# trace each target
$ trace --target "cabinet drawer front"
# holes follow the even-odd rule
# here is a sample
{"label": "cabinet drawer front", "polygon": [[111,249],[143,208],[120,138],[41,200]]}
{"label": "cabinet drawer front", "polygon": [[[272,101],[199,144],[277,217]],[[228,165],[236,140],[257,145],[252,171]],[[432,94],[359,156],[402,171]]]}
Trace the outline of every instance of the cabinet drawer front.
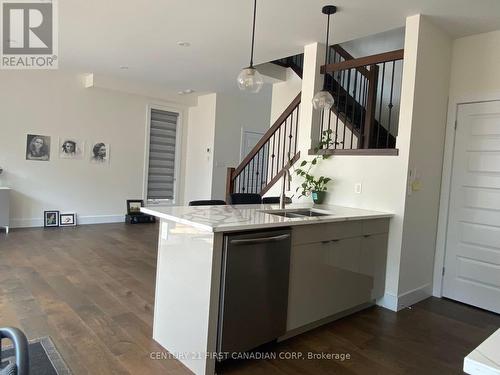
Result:
{"label": "cabinet drawer front", "polygon": [[375,219],[367,220],[363,221],[363,235],[381,234],[390,232],[389,231],[389,219],[385,218],[381,218],[383,219]]}
{"label": "cabinet drawer front", "polygon": [[335,240],[359,236],[361,235],[363,230],[362,221],[355,221],[349,222],[336,222],[332,223],[316,224],[297,226],[292,228],[292,245],[302,244]]}

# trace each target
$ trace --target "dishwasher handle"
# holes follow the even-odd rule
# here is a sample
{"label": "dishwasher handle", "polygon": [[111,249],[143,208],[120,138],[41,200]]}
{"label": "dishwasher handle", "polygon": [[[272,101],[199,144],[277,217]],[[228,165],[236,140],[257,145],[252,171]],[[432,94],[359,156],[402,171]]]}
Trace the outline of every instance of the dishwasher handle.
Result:
{"label": "dishwasher handle", "polygon": [[288,239],[290,236],[290,234],[283,234],[281,235],[269,237],[254,238],[244,239],[238,239],[230,240],[231,245],[244,245],[255,244],[272,242],[276,242]]}

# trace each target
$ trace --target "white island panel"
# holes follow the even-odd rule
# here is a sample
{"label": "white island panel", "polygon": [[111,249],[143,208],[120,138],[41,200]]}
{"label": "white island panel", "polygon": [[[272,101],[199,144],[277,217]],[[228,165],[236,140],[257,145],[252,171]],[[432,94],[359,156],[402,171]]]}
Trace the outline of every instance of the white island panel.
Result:
{"label": "white island panel", "polygon": [[216,339],[222,244],[222,235],[200,230],[192,226],[165,220],[161,220],[160,228],[154,314],[153,338],[195,374],[213,374],[215,370],[215,360],[206,357],[207,353],[214,353],[216,349]]}

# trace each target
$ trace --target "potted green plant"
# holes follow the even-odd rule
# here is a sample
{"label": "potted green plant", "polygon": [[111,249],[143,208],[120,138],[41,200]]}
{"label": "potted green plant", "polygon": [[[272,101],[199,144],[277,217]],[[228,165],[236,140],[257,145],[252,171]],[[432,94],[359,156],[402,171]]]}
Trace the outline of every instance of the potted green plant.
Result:
{"label": "potted green plant", "polygon": [[[321,160],[327,159],[330,155],[316,155],[311,161],[303,160],[298,169],[294,170],[296,174],[304,179],[303,183],[296,189],[296,193],[300,193],[299,197],[311,195],[315,204],[320,204],[324,202],[327,192],[327,186],[332,180],[331,178],[323,176],[315,177],[311,171]],[[318,145],[314,149],[316,154],[320,149],[328,149],[332,142],[332,130],[329,129],[322,132],[322,138]]]}

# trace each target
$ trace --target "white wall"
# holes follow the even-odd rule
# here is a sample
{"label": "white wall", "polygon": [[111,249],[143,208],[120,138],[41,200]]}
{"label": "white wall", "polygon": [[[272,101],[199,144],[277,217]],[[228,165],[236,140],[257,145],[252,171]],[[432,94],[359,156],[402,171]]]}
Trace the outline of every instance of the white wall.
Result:
{"label": "white wall", "polygon": [[413,183],[415,189],[406,200],[398,293],[403,304],[412,303],[412,299],[432,295],[433,274],[442,168],[450,71],[451,55],[451,38],[424,17],[420,17],[418,39],[417,66],[415,84],[409,164],[411,175],[410,184]]}
{"label": "white wall", "polygon": [[186,168],[184,184],[185,186],[184,203],[194,200],[211,199],[212,189],[214,144],[215,140],[216,114],[216,104],[218,100],[216,93],[199,96],[197,106],[189,108],[186,153]]}
{"label": "white wall", "polygon": [[353,57],[357,58],[404,48],[405,38],[405,29],[403,28],[394,29],[346,42],[340,44],[341,46],[350,53]]}
{"label": "white wall", "polygon": [[450,189],[454,142],[454,123],[458,103],[491,100],[500,100],[500,75],[498,71],[500,64],[500,30],[479,34],[454,40],[452,44],[452,50],[448,114],[442,184],[438,235],[437,239],[434,276],[434,295],[441,296],[442,278],[442,268],[444,264],[445,247],[448,213],[448,205]]}
{"label": "white wall", "polygon": [[272,87],[272,99],[270,120],[270,126],[274,124],[274,123],[298,94],[302,91],[302,80],[292,69],[288,68],[286,70],[286,81],[273,84]]}
{"label": "white wall", "polygon": [[451,98],[463,97],[466,95],[481,94],[492,92],[498,92],[500,89],[500,75],[498,71],[500,64],[500,30],[476,35],[458,39],[453,42],[451,71],[450,88],[449,92]]}
{"label": "white wall", "polygon": [[217,103],[215,137],[213,177],[212,184],[212,199],[220,199],[225,200],[226,196],[226,176],[228,167],[237,167],[240,162],[240,157],[242,130],[254,131],[262,133],[266,132],[269,127],[271,108],[271,86],[266,84],[258,94],[254,94],[243,92],[236,92],[229,94],[217,94]]}
{"label": "white wall", "polygon": [[[43,211],[55,209],[77,213],[81,223],[92,222],[105,222],[123,220],[126,199],[143,198],[143,190],[147,107],[152,103],[185,109],[183,98],[172,97],[171,103],[160,100],[100,88],[84,89],[82,75],[60,71],[0,71],[0,111],[1,115],[0,164],[5,170],[2,180],[3,184],[12,188],[11,219],[13,226],[30,226],[43,225]],[[111,144],[110,165],[95,165],[86,160],[66,160],[58,158],[58,137],[77,137],[88,142],[104,140]],[[51,160],[47,162],[25,160],[26,138],[27,133],[51,136]]]}

